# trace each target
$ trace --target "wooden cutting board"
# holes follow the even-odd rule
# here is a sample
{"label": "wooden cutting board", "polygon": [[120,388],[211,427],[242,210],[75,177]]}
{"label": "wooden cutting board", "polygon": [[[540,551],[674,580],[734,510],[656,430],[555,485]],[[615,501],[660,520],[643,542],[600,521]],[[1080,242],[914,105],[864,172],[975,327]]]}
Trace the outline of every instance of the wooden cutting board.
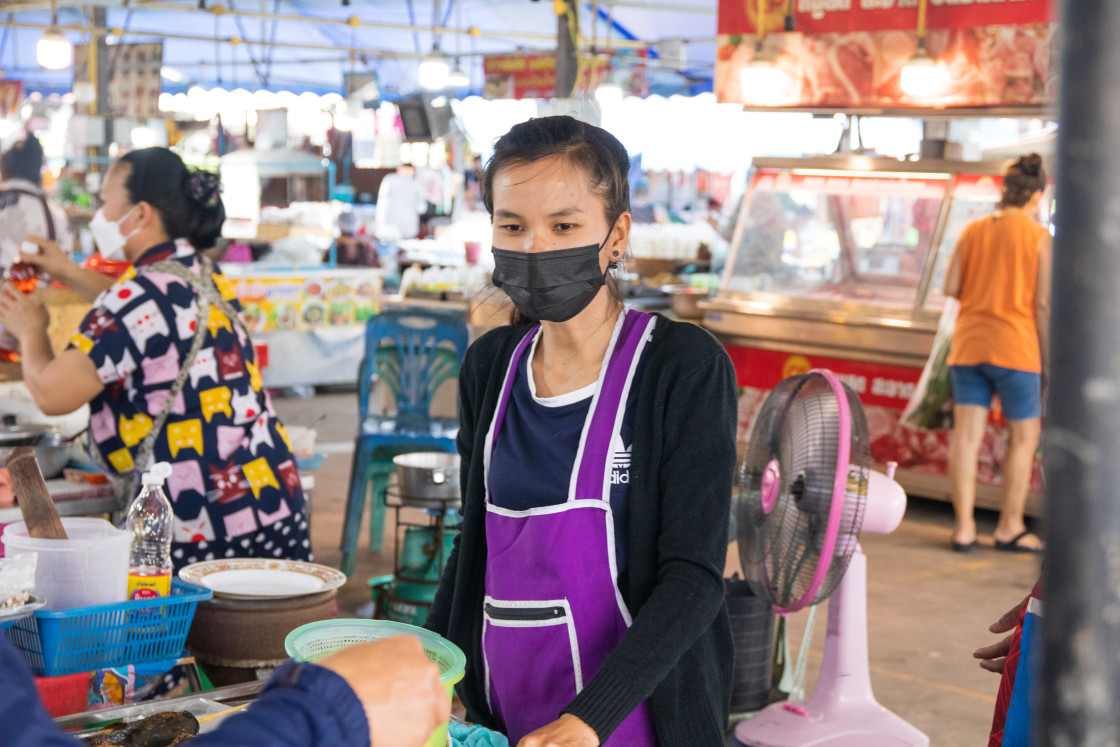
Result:
{"label": "wooden cutting board", "polygon": [[30,537],[38,539],[68,539],[43,478],[32,447],[24,446],[13,449],[8,456],[5,465],[9,472],[12,488],[26,525]]}

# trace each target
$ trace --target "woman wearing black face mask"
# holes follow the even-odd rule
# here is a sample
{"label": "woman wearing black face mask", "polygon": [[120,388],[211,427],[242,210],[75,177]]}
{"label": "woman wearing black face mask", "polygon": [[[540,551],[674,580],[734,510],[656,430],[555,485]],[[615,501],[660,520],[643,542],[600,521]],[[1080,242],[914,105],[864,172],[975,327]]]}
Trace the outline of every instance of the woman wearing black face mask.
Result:
{"label": "woman wearing black face mask", "polygon": [[729,700],[732,653],[722,581],[735,457],[736,395],[732,364],[716,340],[695,325],[624,309],[611,269],[626,250],[630,228],[627,151],[610,133],[568,117],[545,117],[518,125],[498,141],[482,180],[483,199],[493,221],[494,283],[512,297],[514,323],[485,335],[469,349],[461,371],[459,452],[462,458],[464,523],[427,624],[468,653],[467,676],[458,689],[470,719],[502,731],[521,746],[609,744],[630,747],[721,744]]}

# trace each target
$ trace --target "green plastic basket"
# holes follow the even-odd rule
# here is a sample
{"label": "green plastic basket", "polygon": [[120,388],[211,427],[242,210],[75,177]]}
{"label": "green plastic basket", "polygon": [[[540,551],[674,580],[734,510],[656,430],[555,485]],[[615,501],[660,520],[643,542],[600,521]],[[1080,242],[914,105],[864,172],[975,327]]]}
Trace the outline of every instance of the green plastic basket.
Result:
{"label": "green plastic basket", "polygon": [[[438,635],[420,627],[391,621],[356,619],[336,619],[309,623],[292,630],[285,638],[285,651],[294,661],[315,663],[338,651],[352,645],[400,635],[410,635],[419,639],[427,657],[439,667],[442,684],[450,700],[454,687],[464,676],[466,659],[459,647]],[[448,742],[446,722],[434,732],[423,747],[441,747]]]}
{"label": "green plastic basket", "polygon": [[427,656],[440,668],[442,682],[461,679],[464,672],[466,660],[462,651],[454,644],[438,635],[420,627],[392,621],[356,619],[335,619],[309,623],[292,630],[285,639],[285,650],[293,660],[314,663],[351,645],[399,635],[411,635],[419,639]]}

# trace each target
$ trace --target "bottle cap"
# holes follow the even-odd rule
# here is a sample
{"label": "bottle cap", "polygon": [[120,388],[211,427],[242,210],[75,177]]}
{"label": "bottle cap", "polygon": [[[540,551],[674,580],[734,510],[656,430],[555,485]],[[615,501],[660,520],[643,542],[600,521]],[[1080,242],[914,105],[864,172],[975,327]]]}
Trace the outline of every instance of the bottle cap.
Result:
{"label": "bottle cap", "polygon": [[149,470],[143,473],[142,480],[142,484],[146,486],[154,485],[158,486],[162,486],[165,481],[172,473],[171,465],[166,462],[159,462],[151,466]]}

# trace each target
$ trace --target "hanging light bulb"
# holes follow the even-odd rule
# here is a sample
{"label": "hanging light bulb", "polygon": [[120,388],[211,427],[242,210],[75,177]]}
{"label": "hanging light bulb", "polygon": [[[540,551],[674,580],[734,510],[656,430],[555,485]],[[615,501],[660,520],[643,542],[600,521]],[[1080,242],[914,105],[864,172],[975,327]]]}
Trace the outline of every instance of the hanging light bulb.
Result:
{"label": "hanging light bulb", "polygon": [[470,84],[470,79],[466,72],[464,72],[456,61],[455,67],[448,75],[446,81],[446,86],[454,88],[467,88]]}
{"label": "hanging light bulb", "polygon": [[[448,76],[446,81],[446,85],[452,88],[459,89],[467,89],[470,85],[470,76],[460,67],[460,33],[455,34],[455,66]],[[456,25],[461,31],[462,25],[462,20],[461,9],[462,3],[461,1],[456,4],[456,8],[457,20]]]}
{"label": "hanging light bulb", "polygon": [[418,81],[423,88],[431,90],[441,89],[448,85],[449,67],[446,59],[437,49],[433,49],[433,53],[421,60],[418,71]]}
{"label": "hanging light bulb", "polygon": [[775,105],[781,102],[782,95],[786,82],[786,75],[775,66],[772,56],[763,50],[763,40],[766,34],[765,23],[765,8],[763,0],[758,1],[754,54],[751,60],[747,62],[740,74],[740,82],[744,103],[760,105]]}
{"label": "hanging light bulb", "polygon": [[948,82],[949,76],[947,69],[926,55],[916,55],[908,61],[901,71],[901,89],[907,94],[917,97],[928,97],[935,96],[943,92]]}
{"label": "hanging light bulb", "polygon": [[900,82],[903,92],[909,95],[917,97],[933,97],[943,93],[949,82],[949,74],[947,68],[930,57],[925,49],[924,41],[920,39],[918,50],[902,69]]}
{"label": "hanging light bulb", "polygon": [[70,43],[58,28],[57,11],[54,0],[50,3],[51,11],[51,23],[38,42],[36,48],[36,58],[41,67],[52,70],[59,70],[70,66],[72,59],[72,47]]}
{"label": "hanging light bulb", "polygon": [[72,59],[72,45],[53,23],[44,33],[36,45],[36,59],[41,67],[51,70],[60,70],[70,66]]}
{"label": "hanging light bulb", "polygon": [[762,52],[760,41],[756,46],[756,54],[744,67],[740,75],[740,84],[745,102],[761,105],[774,105],[779,103],[786,84],[786,75],[774,65],[773,60]]}
{"label": "hanging light bulb", "polygon": [[903,92],[914,97],[931,97],[943,93],[949,82],[949,74],[946,67],[938,63],[928,55],[925,42],[927,0],[921,0],[919,7],[917,33],[918,40],[915,54],[902,69],[900,83]]}

